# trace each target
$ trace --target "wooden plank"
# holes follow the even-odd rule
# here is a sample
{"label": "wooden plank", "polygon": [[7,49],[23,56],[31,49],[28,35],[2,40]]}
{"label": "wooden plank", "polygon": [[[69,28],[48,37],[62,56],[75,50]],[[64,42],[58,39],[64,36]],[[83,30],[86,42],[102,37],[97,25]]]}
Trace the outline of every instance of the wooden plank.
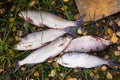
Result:
{"label": "wooden plank", "polygon": [[83,15],[85,12],[87,14],[86,19],[85,17],[84,21],[96,20],[100,20],[99,19],[103,18],[103,14],[105,17],[113,14],[114,14],[118,12],[120,12],[120,0],[75,0],[76,3],[79,11],[80,15]]}

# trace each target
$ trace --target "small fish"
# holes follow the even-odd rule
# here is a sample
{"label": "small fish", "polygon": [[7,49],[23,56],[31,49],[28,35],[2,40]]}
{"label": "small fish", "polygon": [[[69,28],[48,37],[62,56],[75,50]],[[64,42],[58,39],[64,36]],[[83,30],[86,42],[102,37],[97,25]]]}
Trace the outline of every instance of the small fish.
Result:
{"label": "small fish", "polygon": [[82,52],[90,52],[101,51],[105,49],[106,49],[106,47],[112,44],[112,42],[108,40],[103,39],[103,38],[98,37],[94,37],[87,35],[89,36],[84,36],[73,39],[70,44],[65,50],[64,52],[72,52],[70,51],[75,52],[73,51]]}
{"label": "small fish", "polygon": [[45,61],[49,58],[52,58],[56,56],[66,48],[72,39],[72,37],[71,36],[68,36],[64,37],[60,37],[54,41],[47,45],[32,52],[32,53],[22,60],[18,61],[18,65],[14,71],[12,72],[14,73],[23,65],[27,64],[31,65],[44,62]]}
{"label": "small fish", "polygon": [[103,65],[103,64],[108,66],[112,68],[112,69],[116,69],[115,68],[113,65],[113,60],[105,60],[96,56],[94,56],[84,53],[73,52],[71,53],[64,53],[62,56],[55,59],[56,62],[65,67],[72,68],[91,68]]}
{"label": "small fish", "polygon": [[15,49],[18,50],[33,50],[45,45],[50,42],[56,39],[64,34],[65,34],[65,32],[61,30],[50,29],[46,29],[48,30],[45,30],[38,32],[31,33],[26,36],[27,37],[22,38],[20,42],[19,43],[15,45]]}
{"label": "small fish", "polygon": [[44,27],[44,25],[48,26],[49,28],[60,29],[61,29],[72,35],[75,35],[75,31],[79,28],[80,29],[84,32],[86,30],[82,27],[81,23],[82,25],[82,21],[86,15],[85,14],[82,16],[76,21],[72,21],[61,18],[51,13],[46,12],[42,11],[35,11],[30,10],[26,11],[21,11],[18,15],[23,18],[26,19],[24,20],[30,23],[40,27]]}

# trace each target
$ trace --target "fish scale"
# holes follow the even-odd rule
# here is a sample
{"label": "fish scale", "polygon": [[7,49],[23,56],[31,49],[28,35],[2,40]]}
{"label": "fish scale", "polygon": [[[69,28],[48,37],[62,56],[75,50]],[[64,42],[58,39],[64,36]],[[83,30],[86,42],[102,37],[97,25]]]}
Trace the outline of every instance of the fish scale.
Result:
{"label": "fish scale", "polygon": [[105,49],[110,45],[112,44],[112,42],[108,40],[102,39],[104,38],[89,36],[91,35],[88,35],[84,36],[78,37],[72,40],[70,44],[65,50],[64,52],[72,52],[70,51],[75,52],[73,51],[82,52],[90,52],[101,51]]}
{"label": "fish scale", "polygon": [[105,60],[96,56],[93,56],[86,53],[72,52],[70,53],[64,53],[62,56],[55,59],[56,62],[65,67],[72,68],[92,68],[98,66],[100,66],[104,64],[114,69],[113,65],[113,61],[107,60]]}
{"label": "fish scale", "polygon": [[14,71],[12,72],[15,73],[22,65],[27,64],[34,64],[41,63],[45,61],[50,58],[52,58],[56,56],[66,48],[72,39],[72,37],[71,36],[68,36],[64,37],[60,37],[47,45],[36,50],[32,52],[32,53],[22,60],[18,61],[18,65]]}
{"label": "fish scale", "polygon": [[68,33],[74,36],[75,36],[79,35],[76,33],[77,29],[79,29],[83,31],[85,31],[85,30],[82,26],[82,21],[85,17],[86,15],[85,14],[81,16],[78,20],[74,21],[67,20],[63,18],[61,18],[58,16],[51,13],[50,13],[43,11],[39,11],[29,10],[27,11],[21,11],[19,14],[19,16],[28,22],[34,25],[41,27],[47,26],[47,27],[55,29],[60,29],[66,32],[67,33]]}
{"label": "fish scale", "polygon": [[47,44],[47,43],[52,41],[61,36],[64,34],[65,34],[65,32],[60,30],[50,29],[45,30],[41,31],[28,34],[26,37],[22,38],[20,42],[19,43],[15,45],[15,49],[18,50],[31,50],[36,49]]}

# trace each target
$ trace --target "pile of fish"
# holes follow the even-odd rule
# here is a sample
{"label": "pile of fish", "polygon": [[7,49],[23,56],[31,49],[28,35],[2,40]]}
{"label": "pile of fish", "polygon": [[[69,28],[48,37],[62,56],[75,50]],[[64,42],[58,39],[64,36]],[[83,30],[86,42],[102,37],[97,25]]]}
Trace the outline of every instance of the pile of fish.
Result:
{"label": "pile of fish", "polygon": [[[18,50],[36,50],[22,60],[18,61],[18,64],[16,68],[13,72],[14,73],[23,65],[27,64],[32,65],[39,63],[45,62],[47,59],[56,57],[58,55],[62,52],[64,52],[64,54],[63,55],[56,58],[53,60],[55,61],[59,64],[65,67],[72,68],[76,68],[80,67],[85,68],[90,68],[103,65],[104,64],[114,69],[113,62],[113,60],[105,60],[96,56],[90,55],[86,53],[88,52],[92,52],[101,51],[105,49],[110,45],[112,44],[112,42],[99,37],[95,37],[88,35],[84,36],[80,36],[75,32],[79,29],[82,31],[84,31],[84,29],[81,24],[82,24],[82,20],[84,19],[85,15],[81,16],[77,21],[70,21],[59,17],[53,14],[47,12],[41,11],[23,11],[19,13],[19,16],[23,18],[26,21],[34,25],[41,27],[48,26],[49,28],[49,29],[38,32],[31,33],[29,34],[25,37],[21,38],[21,39],[19,43],[15,45],[15,49]],[[61,19],[58,19],[59,18]],[[66,34],[68,35],[65,35]]]}

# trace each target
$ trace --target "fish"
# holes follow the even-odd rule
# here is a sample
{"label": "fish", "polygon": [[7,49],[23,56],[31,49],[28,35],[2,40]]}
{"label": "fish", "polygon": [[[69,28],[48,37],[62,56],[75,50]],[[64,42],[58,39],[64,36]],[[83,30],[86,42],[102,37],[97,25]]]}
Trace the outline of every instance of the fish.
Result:
{"label": "fish", "polygon": [[14,48],[16,50],[33,50],[41,47],[46,45],[52,41],[65,34],[65,32],[61,30],[51,29],[46,29],[48,30],[43,30],[38,32],[34,32],[29,34],[26,36],[22,38],[21,38],[20,42],[17,43]]}
{"label": "fish", "polygon": [[102,39],[104,38],[89,36],[91,35],[88,35],[79,37],[73,39],[69,45],[65,50],[64,52],[75,52],[73,51],[80,52],[94,52],[101,51],[105,49],[110,45],[112,44],[112,42],[108,40]]}
{"label": "fish", "polygon": [[34,25],[41,27],[47,26],[47,27],[55,29],[62,29],[62,30],[67,32],[68,33],[72,35],[75,35],[76,37],[75,33],[77,29],[82,30],[84,32],[86,32],[82,25],[82,22],[86,15],[87,14],[82,15],[78,20],[74,21],[67,20],[56,15],[48,12],[42,11],[29,10],[27,11],[22,11],[17,14],[26,21]]}
{"label": "fish", "polygon": [[18,62],[16,68],[13,72],[14,73],[23,65],[27,64],[32,65],[39,63],[45,62],[47,59],[52,58],[56,56],[66,48],[72,39],[72,37],[70,36],[63,36],[65,37],[60,37],[53,41],[47,45],[38,49],[34,51],[29,55],[23,59],[19,61]]}
{"label": "fish", "polygon": [[99,66],[100,67],[102,65],[106,65],[113,69],[115,69],[114,65],[113,67],[113,62],[114,60],[113,59],[109,60],[107,60],[100,58],[96,56],[90,55],[86,53],[75,52],[71,52],[69,53],[65,53],[60,57],[58,57],[55,59],[56,63],[60,64],[62,66],[69,68],[89,68],[98,67]]}

